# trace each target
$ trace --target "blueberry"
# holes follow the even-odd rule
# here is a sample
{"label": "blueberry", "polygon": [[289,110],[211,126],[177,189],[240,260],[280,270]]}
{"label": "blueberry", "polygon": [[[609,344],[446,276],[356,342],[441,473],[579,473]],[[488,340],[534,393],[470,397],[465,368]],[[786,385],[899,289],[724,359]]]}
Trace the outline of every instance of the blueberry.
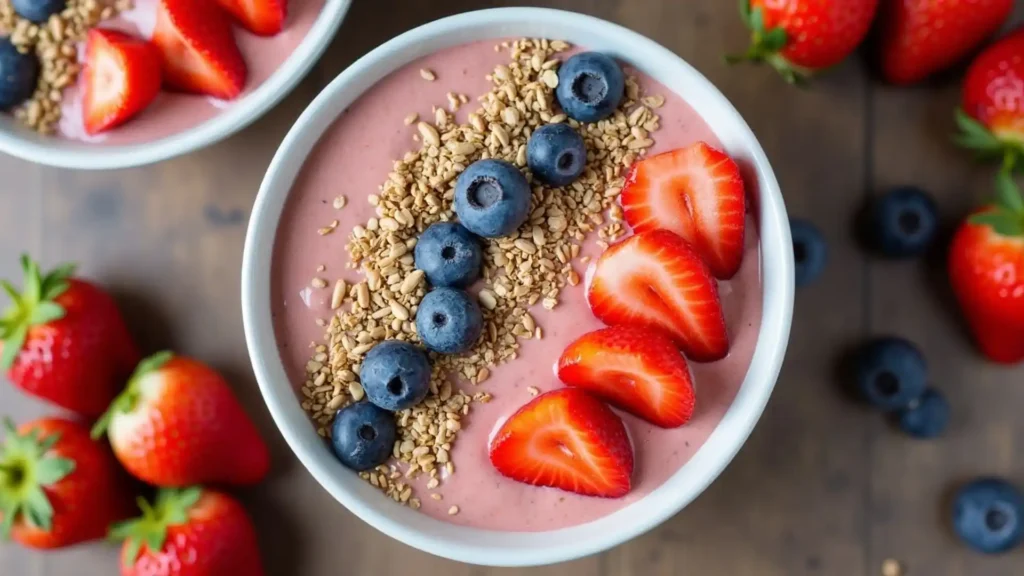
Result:
{"label": "blueberry", "polygon": [[534,175],[543,182],[556,187],[566,186],[576,180],[583,171],[586,164],[586,150],[583,139],[577,131],[567,124],[549,124],[535,130],[530,137],[527,147],[527,162]]}
{"label": "blueberry", "polygon": [[918,349],[907,340],[895,337],[882,337],[870,341],[859,350],[855,372],[855,381],[858,389],[864,400],[875,407],[884,411],[897,411],[908,407],[916,400],[921,398],[927,386],[928,377],[925,359]]}
{"label": "blueberry", "polygon": [[470,349],[479,339],[482,329],[482,314],[476,302],[464,291],[451,288],[437,288],[428,293],[422,300],[416,313],[416,326],[418,335],[426,347],[437,352],[449,354],[464,352]]}
{"label": "blueberry", "polygon": [[936,389],[928,388],[920,398],[912,402],[910,406],[898,414],[898,422],[901,429],[908,434],[914,437],[925,439],[938,437],[944,432],[948,425],[950,417],[950,405],[942,393]]}
{"label": "blueberry", "polygon": [[436,287],[467,287],[478,279],[482,263],[482,250],[478,239],[461,224],[448,222],[439,222],[428,227],[420,236],[415,247],[415,267],[423,271],[431,284]]}
{"label": "blueberry", "polygon": [[797,286],[802,286],[810,283],[817,279],[824,269],[827,259],[827,245],[820,231],[809,221],[791,218],[790,223],[794,253],[795,273],[795,281]]}
{"label": "blueberry", "polygon": [[12,7],[17,14],[26,19],[36,23],[42,23],[47,21],[51,15],[59,13],[64,10],[67,6],[66,0],[11,0]]}
{"label": "blueberry", "polygon": [[962,487],[955,496],[953,507],[953,527],[958,536],[967,544],[978,551],[989,554],[1005,552],[1021,543],[1023,534],[1022,527],[1024,512],[1024,499],[1015,487],[1002,479],[994,478],[980,478]]}
{"label": "blueberry", "polygon": [[869,204],[862,233],[870,248],[883,256],[894,258],[902,258],[918,256],[926,252],[935,238],[938,226],[937,206],[928,194],[919,188],[907,186],[894,189],[875,199]]}
{"label": "blueberry", "polygon": [[624,74],[617,62],[607,55],[597,52],[585,52],[570,57],[558,70],[558,85],[556,89],[556,97],[565,114],[580,122],[596,122],[612,115],[621,101],[624,93]]}
{"label": "blueberry", "polygon": [[0,38],[0,110],[6,110],[23,102],[31,96],[35,90],[37,83],[40,67],[38,60],[33,53],[21,54],[7,38]]}
{"label": "blueberry", "polygon": [[470,231],[480,236],[489,237],[506,236],[516,231],[529,215],[531,192],[530,186],[522,172],[513,165],[505,161],[493,159],[484,159],[471,164],[459,177],[456,184],[454,207],[461,223]]}
{"label": "blueberry", "polygon": [[410,343],[398,340],[388,340],[380,343],[369,350],[363,360],[360,372],[360,380],[369,401],[386,410],[397,411],[412,407],[420,403],[428,394],[431,371],[430,363],[424,351]]}
{"label": "blueberry", "polygon": [[335,416],[332,426],[331,445],[333,452],[346,467],[356,471],[368,470],[384,463],[391,455],[396,437],[396,427],[393,414],[382,409],[368,402],[358,402],[341,409]]}

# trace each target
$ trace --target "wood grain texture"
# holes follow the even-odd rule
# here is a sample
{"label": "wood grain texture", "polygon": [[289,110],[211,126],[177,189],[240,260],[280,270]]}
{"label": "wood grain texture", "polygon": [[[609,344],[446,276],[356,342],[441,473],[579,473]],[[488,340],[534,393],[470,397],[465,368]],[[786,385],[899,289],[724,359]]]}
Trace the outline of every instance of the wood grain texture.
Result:
{"label": "wood grain texture", "polygon": [[[958,482],[984,472],[1024,479],[1024,465],[1016,454],[1024,426],[1018,415],[1024,392],[1016,385],[1024,371],[986,366],[973,351],[951,309],[941,270],[941,253],[927,263],[882,263],[864,257],[851,239],[851,217],[868,195],[896,183],[915,182],[933,189],[950,223],[988,190],[989,174],[949,145],[950,112],[958,97],[955,79],[922,89],[894,90],[877,86],[861,60],[854,58],[804,92],[788,88],[768,69],[725,67],[720,55],[740,49],[747,40],[732,3],[724,0],[553,0],[530,3],[575,10],[618,22],[656,39],[700,69],[732,100],[758,134],[779,176],[791,216],[813,219],[830,241],[830,264],[821,282],[799,291],[790,350],[775,395],[749,442],[719,479],[685,511],[643,537],[601,555],[529,572],[535,574],[650,576],[685,574],[744,576],[867,576],[878,574],[883,559],[900,558],[916,576],[999,576],[1024,572],[1024,553],[991,559],[967,553],[945,529],[944,498]],[[366,0],[357,2],[339,34],[311,75],[277,108],[242,133],[200,153],[142,169],[89,173],[45,169],[0,156],[0,277],[16,274],[16,255],[27,250],[47,264],[70,260],[114,290],[144,348],[151,351],[166,347],[200,356],[225,372],[272,445],[276,468],[268,482],[241,495],[260,527],[263,553],[271,576],[327,576],[337,574],[480,576],[526,574],[527,570],[498,570],[455,564],[412,549],[383,536],[338,506],[295,461],[272,423],[255,386],[244,345],[238,300],[240,259],[248,213],[266,165],[289,126],[320,88],[358,57],[404,30],[451,13],[518,2],[466,0]],[[910,442],[874,415],[848,402],[839,385],[841,355],[867,334],[898,333],[919,342],[955,408],[950,437],[931,443]],[[0,543],[0,576],[107,576],[116,572],[116,550],[102,543],[44,556]],[[48,409],[0,384],[0,411],[26,421]]]}

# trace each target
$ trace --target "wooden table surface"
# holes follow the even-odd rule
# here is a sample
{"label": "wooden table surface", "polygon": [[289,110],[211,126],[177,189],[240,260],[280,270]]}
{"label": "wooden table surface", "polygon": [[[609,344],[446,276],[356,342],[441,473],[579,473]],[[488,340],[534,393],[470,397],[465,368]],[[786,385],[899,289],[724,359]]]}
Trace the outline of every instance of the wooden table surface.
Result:
{"label": "wooden table surface", "polygon": [[[744,47],[747,36],[737,17],[735,2],[724,0],[553,0],[539,4],[581,11],[615,21],[656,39],[692,63],[725,92],[757,133],[780,179],[791,216],[812,218],[828,237],[832,259],[821,281],[799,292],[789,353],[775,395],[750,440],[717,482],[687,509],[649,534],[601,555],[531,572],[537,574],[650,576],[683,574],[725,576],[874,576],[886,558],[899,559],[913,576],[998,576],[1024,573],[1024,550],[993,559],[970,553],[951,536],[946,519],[950,489],[979,474],[999,474],[1024,483],[1024,458],[1019,458],[1024,431],[1024,371],[985,364],[972,349],[951,306],[939,252],[929,262],[885,263],[867,258],[854,246],[849,229],[854,212],[870,194],[899,183],[919,183],[934,192],[948,228],[991,189],[991,175],[950,144],[952,110],[960,94],[955,76],[927,87],[892,90],[872,80],[862,59],[851,60],[804,92],[787,87],[768,69],[726,67],[720,55]],[[143,169],[84,173],[40,167],[0,156],[0,276],[17,277],[17,255],[26,250],[48,264],[70,260],[115,291],[141,344],[150,351],[166,346],[202,357],[228,374],[273,447],[276,467],[268,482],[242,494],[258,524],[269,575],[306,576],[409,574],[457,576],[528,573],[460,565],[411,549],[380,534],[337,505],[298,464],[276,430],[256,388],[244,344],[239,303],[240,261],[248,214],[265,166],[292,122],[319,90],[356,58],[398,33],[450,13],[512,3],[474,0],[360,0],[314,72],[274,111],[240,134],[207,150]],[[952,401],[954,416],[949,435],[932,443],[908,440],[877,416],[847,400],[839,388],[839,358],[867,335],[900,334],[918,343],[929,358],[933,375]],[[103,576],[116,574],[116,551],[103,543],[45,555],[0,543],[0,576]],[[24,422],[47,409],[0,384],[0,411]],[[1019,2],[1015,22],[1024,21],[1024,7]]]}

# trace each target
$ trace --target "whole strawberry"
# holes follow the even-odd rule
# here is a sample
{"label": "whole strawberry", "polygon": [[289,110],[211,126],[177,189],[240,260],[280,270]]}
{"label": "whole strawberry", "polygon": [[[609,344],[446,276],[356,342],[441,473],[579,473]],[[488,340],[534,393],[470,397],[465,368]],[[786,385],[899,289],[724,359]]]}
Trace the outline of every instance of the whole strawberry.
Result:
{"label": "whole strawberry", "polygon": [[256,533],[250,519],[239,502],[224,494],[195,487],[181,490],[173,489],[161,490],[154,505],[140,499],[143,517],[116,525],[109,534],[112,539],[123,540],[121,575],[129,576],[262,576],[263,570],[260,559]]}
{"label": "whole strawberry", "polygon": [[984,157],[998,157],[1002,159],[1006,168],[1024,167],[1020,162],[1024,157],[1024,27],[990,46],[973,61],[966,74],[963,90],[962,105],[956,116],[961,131],[957,142],[966,148],[974,150]]}
{"label": "whole strawberry", "polygon": [[752,43],[744,55],[727,57],[732,62],[743,60],[768,63],[791,83],[801,81],[816,72],[833,66],[845,60],[864,39],[869,30],[878,5],[878,0],[742,0],[741,5],[741,17],[752,34]]}
{"label": "whole strawberry", "polygon": [[257,483],[265,477],[269,469],[269,452],[257,429],[237,400],[225,379],[213,369],[198,361],[164,351],[142,361],[130,379],[124,392],[115,399],[109,410],[93,428],[93,436],[97,437],[107,431],[117,459],[134,476],[150,484],[165,487],[181,487],[195,484],[214,483],[242,485]]}
{"label": "whole strawberry", "polygon": [[129,517],[132,511],[132,497],[130,481],[120,468],[108,447],[92,440],[87,427],[73,421],[48,417],[28,424],[15,431],[12,422],[5,421],[6,440],[0,447],[0,534],[31,548],[54,549],[103,538],[111,524]]}
{"label": "whole strawberry", "polygon": [[951,285],[980,351],[993,362],[1014,363],[1024,360],[1024,200],[1008,174],[1004,172],[998,178],[998,202],[974,213],[960,226],[952,241],[948,258],[948,271]]}
{"label": "whole strawberry", "polygon": [[43,276],[36,263],[23,255],[21,262],[24,274],[23,292],[18,293],[10,283],[0,280],[0,285],[11,299],[11,304],[0,319],[0,369],[5,370],[13,383],[28,393],[90,418],[99,417],[122,387],[139,359],[139,354],[114,300],[96,285],[73,276],[73,265],[64,265]]}
{"label": "whole strawberry", "polygon": [[905,85],[916,83],[935,73],[954,65],[967,56],[1000,28],[1012,12],[1014,0],[886,0],[879,11],[880,25],[880,61],[882,75],[890,84]]}

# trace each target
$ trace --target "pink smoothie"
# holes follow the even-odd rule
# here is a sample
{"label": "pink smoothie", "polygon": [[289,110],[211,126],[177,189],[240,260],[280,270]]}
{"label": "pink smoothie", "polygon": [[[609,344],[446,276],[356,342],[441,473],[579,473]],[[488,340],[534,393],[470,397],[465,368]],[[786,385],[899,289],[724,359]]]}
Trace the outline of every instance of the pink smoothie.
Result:
{"label": "pink smoothie", "polygon": [[[259,37],[235,25],[235,36],[248,68],[247,84],[238,99],[225,101],[203,96],[162,92],[148,108],[125,124],[102,134],[90,136],[84,130],[81,106],[80,90],[75,86],[66,89],[62,107],[62,118],[58,127],[59,134],[66,138],[96,143],[123,145],[155,141],[195,127],[212,118],[257,88],[275,72],[303,40],[322,10],[325,0],[289,0],[288,15],[284,30],[273,37]],[[158,0],[135,0],[135,8],[100,26],[117,29],[146,38],[151,37],[155,23]]]}
{"label": "pink smoothie", "polygon": [[[690,424],[666,431],[625,414],[624,418],[636,451],[632,493],[621,499],[601,499],[516,483],[497,474],[487,457],[488,438],[500,423],[531,398],[526,388],[533,386],[544,392],[561,386],[552,370],[563,349],[574,339],[601,326],[588,309],[582,284],[564,289],[553,312],[537,306],[530,312],[544,331],[544,339],[522,341],[519,359],[493,369],[491,378],[477,386],[465,385],[466,392],[488,391],[495,397],[489,404],[474,403],[451,454],[457,472],[442,482],[443,501],[429,499],[421,481],[415,484],[425,513],[445,521],[487,529],[517,531],[541,531],[576,525],[600,518],[644,497],[682,467],[704,443],[731,404],[747,372],[761,322],[760,256],[757,229],[748,217],[747,247],[742,267],[734,279],[719,284],[732,345],[727,358],[711,364],[691,364],[697,395],[697,409]],[[348,231],[375,215],[366,199],[385,180],[394,160],[419,146],[411,139],[416,128],[403,125],[403,118],[412,111],[430,119],[432,106],[444,106],[448,90],[474,97],[487,92],[490,85],[483,76],[508,59],[508,52],[494,53],[492,41],[461,46],[428,56],[391,74],[354,103],[323,136],[294,184],[276,236],[272,275],[273,316],[281,357],[296,388],[301,387],[312,342],[323,343],[324,331],[314,320],[330,317],[330,290],[309,289],[313,275],[359,281],[359,273],[346,269]],[[667,103],[659,110],[662,128],[653,134],[657,152],[684,146],[700,139],[717,145],[718,141],[708,126],[684,101],[650,78],[639,77],[644,91],[664,95]],[[315,231],[337,217],[341,221],[337,232],[323,238]],[[350,202],[343,211],[332,210],[331,199],[344,193]],[[425,82],[418,73],[424,67],[437,73],[436,82]],[[595,257],[600,252],[592,240],[584,246],[584,253]],[[447,515],[452,504],[460,507],[459,515]],[[458,120],[474,108],[466,105]]]}

